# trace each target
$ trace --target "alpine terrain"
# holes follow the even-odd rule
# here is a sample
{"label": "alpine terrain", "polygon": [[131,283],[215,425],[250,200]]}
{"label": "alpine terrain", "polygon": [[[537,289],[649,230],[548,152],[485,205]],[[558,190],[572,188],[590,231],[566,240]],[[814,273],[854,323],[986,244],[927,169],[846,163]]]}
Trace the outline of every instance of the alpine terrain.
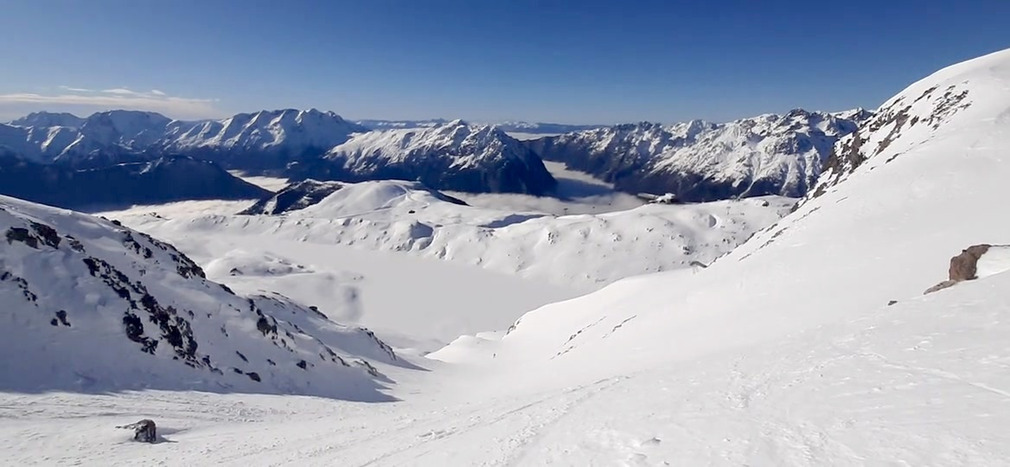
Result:
{"label": "alpine terrain", "polygon": [[[82,199],[132,202],[82,213],[0,196],[0,417],[0,454],[9,464],[318,465],[1005,465],[1010,457],[1010,347],[1010,217],[1004,215],[1010,169],[1010,52],[1009,48],[950,66],[911,84],[872,111],[773,113],[726,123],[636,124],[591,128],[522,142],[499,127],[454,120],[417,124],[354,123],[331,113],[292,110],[238,115],[229,119],[183,122],[147,112],[103,111],[86,118],[39,112],[0,127],[0,187],[42,202],[78,208]],[[121,428],[139,420],[158,423],[153,443],[136,443]],[[503,69],[482,76],[498,85],[511,77]],[[460,45],[451,58],[463,60],[471,50]],[[623,78],[617,62],[606,78]],[[574,65],[562,51],[551,60]]]}

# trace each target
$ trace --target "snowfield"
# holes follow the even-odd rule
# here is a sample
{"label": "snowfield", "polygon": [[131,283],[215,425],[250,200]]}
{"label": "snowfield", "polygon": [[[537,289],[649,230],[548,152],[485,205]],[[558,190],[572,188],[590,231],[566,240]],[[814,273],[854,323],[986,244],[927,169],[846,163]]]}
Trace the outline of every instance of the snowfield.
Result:
{"label": "snowfield", "polygon": [[[101,214],[175,244],[207,269],[209,277],[245,294],[277,292],[314,306],[332,318],[372,328],[400,351],[417,354],[436,350],[461,335],[506,328],[524,312],[551,302],[572,298],[624,277],[670,269],[701,268],[785,214],[796,200],[772,197],[691,205],[646,205],[627,211],[590,215],[558,216],[535,212],[513,212],[459,205],[415,182],[381,181],[345,185],[315,204],[279,215],[210,214],[205,203],[188,212],[182,205],[141,207]],[[221,208],[234,208],[233,203],[222,203]]]}
{"label": "snowfield", "polygon": [[[994,248],[979,260],[979,277],[926,296],[921,291],[946,277],[950,258],[972,244],[1008,245],[1010,218],[1004,215],[1010,168],[1010,49],[948,67],[908,87],[885,104],[866,125],[838,142],[824,174],[796,210],[764,229],[753,219],[790,206],[779,197],[684,206],[649,206],[608,214],[557,217],[534,212],[529,218],[438,201],[416,185],[384,181],[342,188],[318,204],[280,216],[192,215],[121,215],[126,224],[173,243],[211,270],[263,287],[281,284],[276,278],[320,274],[339,251],[427,264],[413,273],[428,274],[437,266],[460,267],[472,276],[439,291],[447,298],[470,289],[482,272],[505,271],[540,282],[559,276],[569,284],[607,285],[588,295],[542,306],[496,332],[472,333],[425,357],[407,352],[400,366],[383,364],[388,402],[352,402],[328,398],[173,391],[110,392],[103,394],[10,391],[0,394],[0,453],[14,464],[345,465],[1006,465],[1010,459],[1010,347],[1010,278],[1005,247]],[[151,445],[131,442],[112,426],[152,417],[162,426],[162,442]],[[619,279],[630,269],[667,260],[668,271]],[[345,261],[349,274],[333,273],[335,283],[353,283],[360,262]],[[648,227],[667,233],[662,251],[649,235]],[[485,304],[512,299],[508,294],[483,296]],[[413,301],[390,282],[385,292]],[[605,280],[583,282],[575,269]],[[751,227],[759,231],[735,249]],[[678,267],[697,259],[708,267]],[[617,233],[621,242],[602,240]]]}

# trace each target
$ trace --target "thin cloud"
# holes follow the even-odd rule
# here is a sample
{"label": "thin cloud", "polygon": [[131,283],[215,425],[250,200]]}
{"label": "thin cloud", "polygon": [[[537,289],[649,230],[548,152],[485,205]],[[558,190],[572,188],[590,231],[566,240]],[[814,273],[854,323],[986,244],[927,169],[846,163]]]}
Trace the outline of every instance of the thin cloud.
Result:
{"label": "thin cloud", "polygon": [[89,89],[72,87],[63,85],[62,84],[59,88],[66,91],[72,92],[87,93],[96,92],[96,91]]}
{"label": "thin cloud", "polygon": [[135,92],[128,89],[122,88],[114,88],[112,89],[106,89],[100,92],[110,94],[127,95],[139,95],[140,93]]}
{"label": "thin cloud", "polygon": [[23,93],[0,94],[0,110],[21,112],[27,112],[44,110],[51,111],[91,112],[117,109],[140,110],[159,112],[175,118],[209,118],[222,116],[222,112],[215,107],[218,99],[193,98],[170,96],[163,92],[155,90],[145,93],[132,91],[124,88],[115,88],[98,91],[94,91],[66,86],[59,86],[63,92],[55,94]]}

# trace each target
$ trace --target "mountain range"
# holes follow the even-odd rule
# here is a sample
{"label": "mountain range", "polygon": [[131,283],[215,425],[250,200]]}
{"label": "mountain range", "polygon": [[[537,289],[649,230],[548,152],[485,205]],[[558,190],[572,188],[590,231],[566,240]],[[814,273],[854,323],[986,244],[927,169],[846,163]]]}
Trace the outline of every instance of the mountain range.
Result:
{"label": "mountain range", "polygon": [[853,132],[874,113],[860,109],[836,113],[810,112],[797,108],[784,115],[769,114],[725,123],[713,123],[697,120],[670,125],[643,122],[589,130],[533,140],[525,143],[544,160],[563,162],[570,168],[586,172],[613,184],[619,190],[631,193],[672,194],[682,201],[703,201],[761,195],[803,196],[816,181],[837,140]]}
{"label": "mountain range", "polygon": [[[783,115],[765,115],[721,124],[697,121],[668,125],[644,123],[591,128],[542,124],[511,123],[494,126],[442,120],[406,122],[374,121],[350,122],[331,112],[286,110],[238,114],[225,120],[176,121],[152,112],[108,111],[81,118],[69,114],[35,113],[0,127],[0,153],[39,164],[54,165],[74,170],[101,169],[124,162],[143,162],[166,156],[182,156],[214,162],[225,168],[290,178],[354,182],[383,179],[418,180],[436,189],[481,193],[492,192],[553,195],[556,182],[541,160],[557,161],[613,184],[617,190],[633,193],[672,194],[684,201],[701,201],[772,194],[797,197],[804,195],[817,178],[836,140],[849,134],[874,114],[863,110],[834,113],[810,112],[798,109]],[[509,128],[526,132],[541,131],[582,130],[520,142],[506,133]],[[234,191],[222,190],[221,198],[233,197]]]}

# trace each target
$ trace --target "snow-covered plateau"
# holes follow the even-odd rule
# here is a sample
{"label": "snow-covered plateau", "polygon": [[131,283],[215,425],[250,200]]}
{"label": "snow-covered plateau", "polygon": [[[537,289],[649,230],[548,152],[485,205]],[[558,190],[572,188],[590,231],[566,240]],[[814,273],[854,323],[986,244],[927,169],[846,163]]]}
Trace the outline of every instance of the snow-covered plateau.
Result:
{"label": "snow-covered plateau", "polygon": [[[819,176],[800,201],[771,197],[676,205],[649,204],[624,211],[571,215],[470,205],[415,182],[386,181],[296,187],[289,202],[265,196],[261,212],[236,215],[257,201],[181,203],[105,212],[118,223],[0,197],[0,270],[5,322],[0,373],[0,453],[10,464],[183,465],[1006,465],[1010,459],[1010,348],[1005,344],[1010,331],[1010,217],[1003,215],[1010,169],[1010,48],[945,68],[904,89],[833,144]],[[930,294],[922,291],[947,277],[952,258],[973,245],[990,245],[977,260],[973,277]],[[159,443],[138,443],[112,427],[145,418],[159,422]],[[144,325],[140,335],[125,320],[132,314]]]}

